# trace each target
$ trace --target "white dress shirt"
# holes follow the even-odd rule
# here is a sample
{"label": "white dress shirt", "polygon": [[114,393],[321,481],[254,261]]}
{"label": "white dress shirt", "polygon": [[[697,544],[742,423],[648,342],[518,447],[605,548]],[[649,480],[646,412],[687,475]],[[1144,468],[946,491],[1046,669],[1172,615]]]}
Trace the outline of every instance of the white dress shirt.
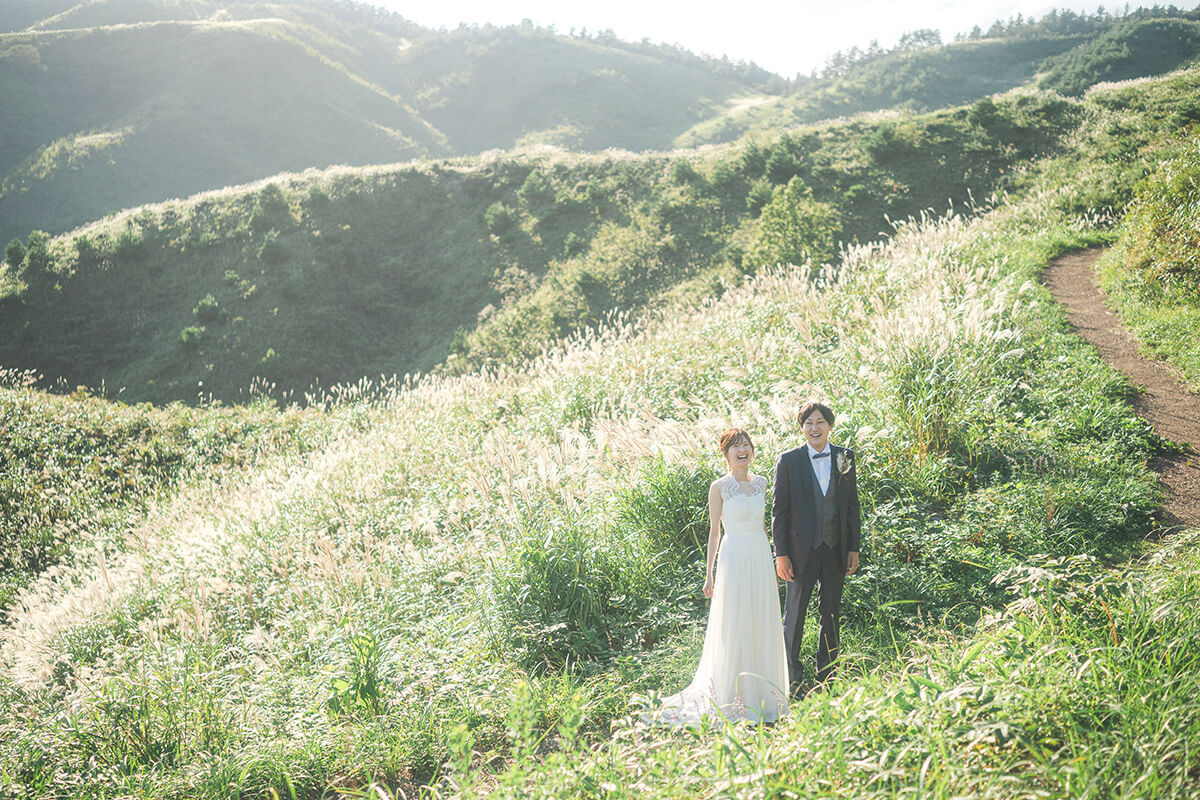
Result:
{"label": "white dress shirt", "polygon": [[821,458],[812,458],[819,453],[810,445],[806,444],[806,449],[815,474],[818,480],[822,494],[827,494],[831,477],[832,463],[832,452],[829,443],[827,442],[824,450],[819,452],[829,454]]}

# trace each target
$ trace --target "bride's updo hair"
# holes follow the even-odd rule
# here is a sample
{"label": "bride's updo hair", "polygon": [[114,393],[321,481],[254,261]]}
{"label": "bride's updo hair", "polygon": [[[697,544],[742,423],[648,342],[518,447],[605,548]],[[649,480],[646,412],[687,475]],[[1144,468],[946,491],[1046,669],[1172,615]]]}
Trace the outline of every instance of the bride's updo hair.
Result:
{"label": "bride's updo hair", "polygon": [[754,449],[754,445],[748,432],[743,429],[737,428],[730,428],[721,434],[719,441],[719,446],[723,455],[727,455],[730,448],[735,445],[743,442]]}

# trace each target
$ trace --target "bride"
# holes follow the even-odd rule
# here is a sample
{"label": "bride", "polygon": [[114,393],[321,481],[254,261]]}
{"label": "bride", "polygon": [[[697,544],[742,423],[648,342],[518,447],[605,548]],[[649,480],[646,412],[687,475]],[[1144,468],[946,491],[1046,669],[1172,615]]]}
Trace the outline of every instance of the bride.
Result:
{"label": "bride", "polygon": [[[728,719],[773,722],[787,714],[787,668],[777,585],[764,519],[767,478],[749,472],[755,450],[747,431],[732,428],[720,436],[719,445],[731,472],[711,484],[708,498],[710,522],[704,595],[712,600],[701,658],[692,683],[679,694],[666,698],[655,720],[669,724],[692,723],[707,715]],[[721,527],[726,534],[720,541]]]}

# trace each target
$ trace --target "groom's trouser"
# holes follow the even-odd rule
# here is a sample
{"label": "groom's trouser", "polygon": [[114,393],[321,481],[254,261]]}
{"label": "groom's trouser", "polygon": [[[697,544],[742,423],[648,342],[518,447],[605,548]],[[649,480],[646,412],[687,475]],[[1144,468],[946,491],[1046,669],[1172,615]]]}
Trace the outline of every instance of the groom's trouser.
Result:
{"label": "groom's trouser", "polygon": [[785,641],[790,682],[794,684],[801,679],[802,672],[799,657],[807,611],[814,585],[819,583],[818,606],[820,620],[816,658],[818,682],[823,682],[832,676],[839,646],[839,607],[845,579],[845,566],[838,551],[823,544],[811,551],[803,572],[786,584],[786,607],[784,623]]}

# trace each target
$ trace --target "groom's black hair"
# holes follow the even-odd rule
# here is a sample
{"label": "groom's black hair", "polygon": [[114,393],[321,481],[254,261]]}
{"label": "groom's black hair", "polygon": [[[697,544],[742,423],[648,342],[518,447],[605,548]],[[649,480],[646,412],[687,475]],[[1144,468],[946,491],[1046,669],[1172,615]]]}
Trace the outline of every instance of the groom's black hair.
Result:
{"label": "groom's black hair", "polygon": [[809,399],[801,406],[797,416],[797,421],[802,425],[805,420],[815,411],[819,411],[831,427],[835,421],[835,415],[831,408],[827,405],[814,399]]}

